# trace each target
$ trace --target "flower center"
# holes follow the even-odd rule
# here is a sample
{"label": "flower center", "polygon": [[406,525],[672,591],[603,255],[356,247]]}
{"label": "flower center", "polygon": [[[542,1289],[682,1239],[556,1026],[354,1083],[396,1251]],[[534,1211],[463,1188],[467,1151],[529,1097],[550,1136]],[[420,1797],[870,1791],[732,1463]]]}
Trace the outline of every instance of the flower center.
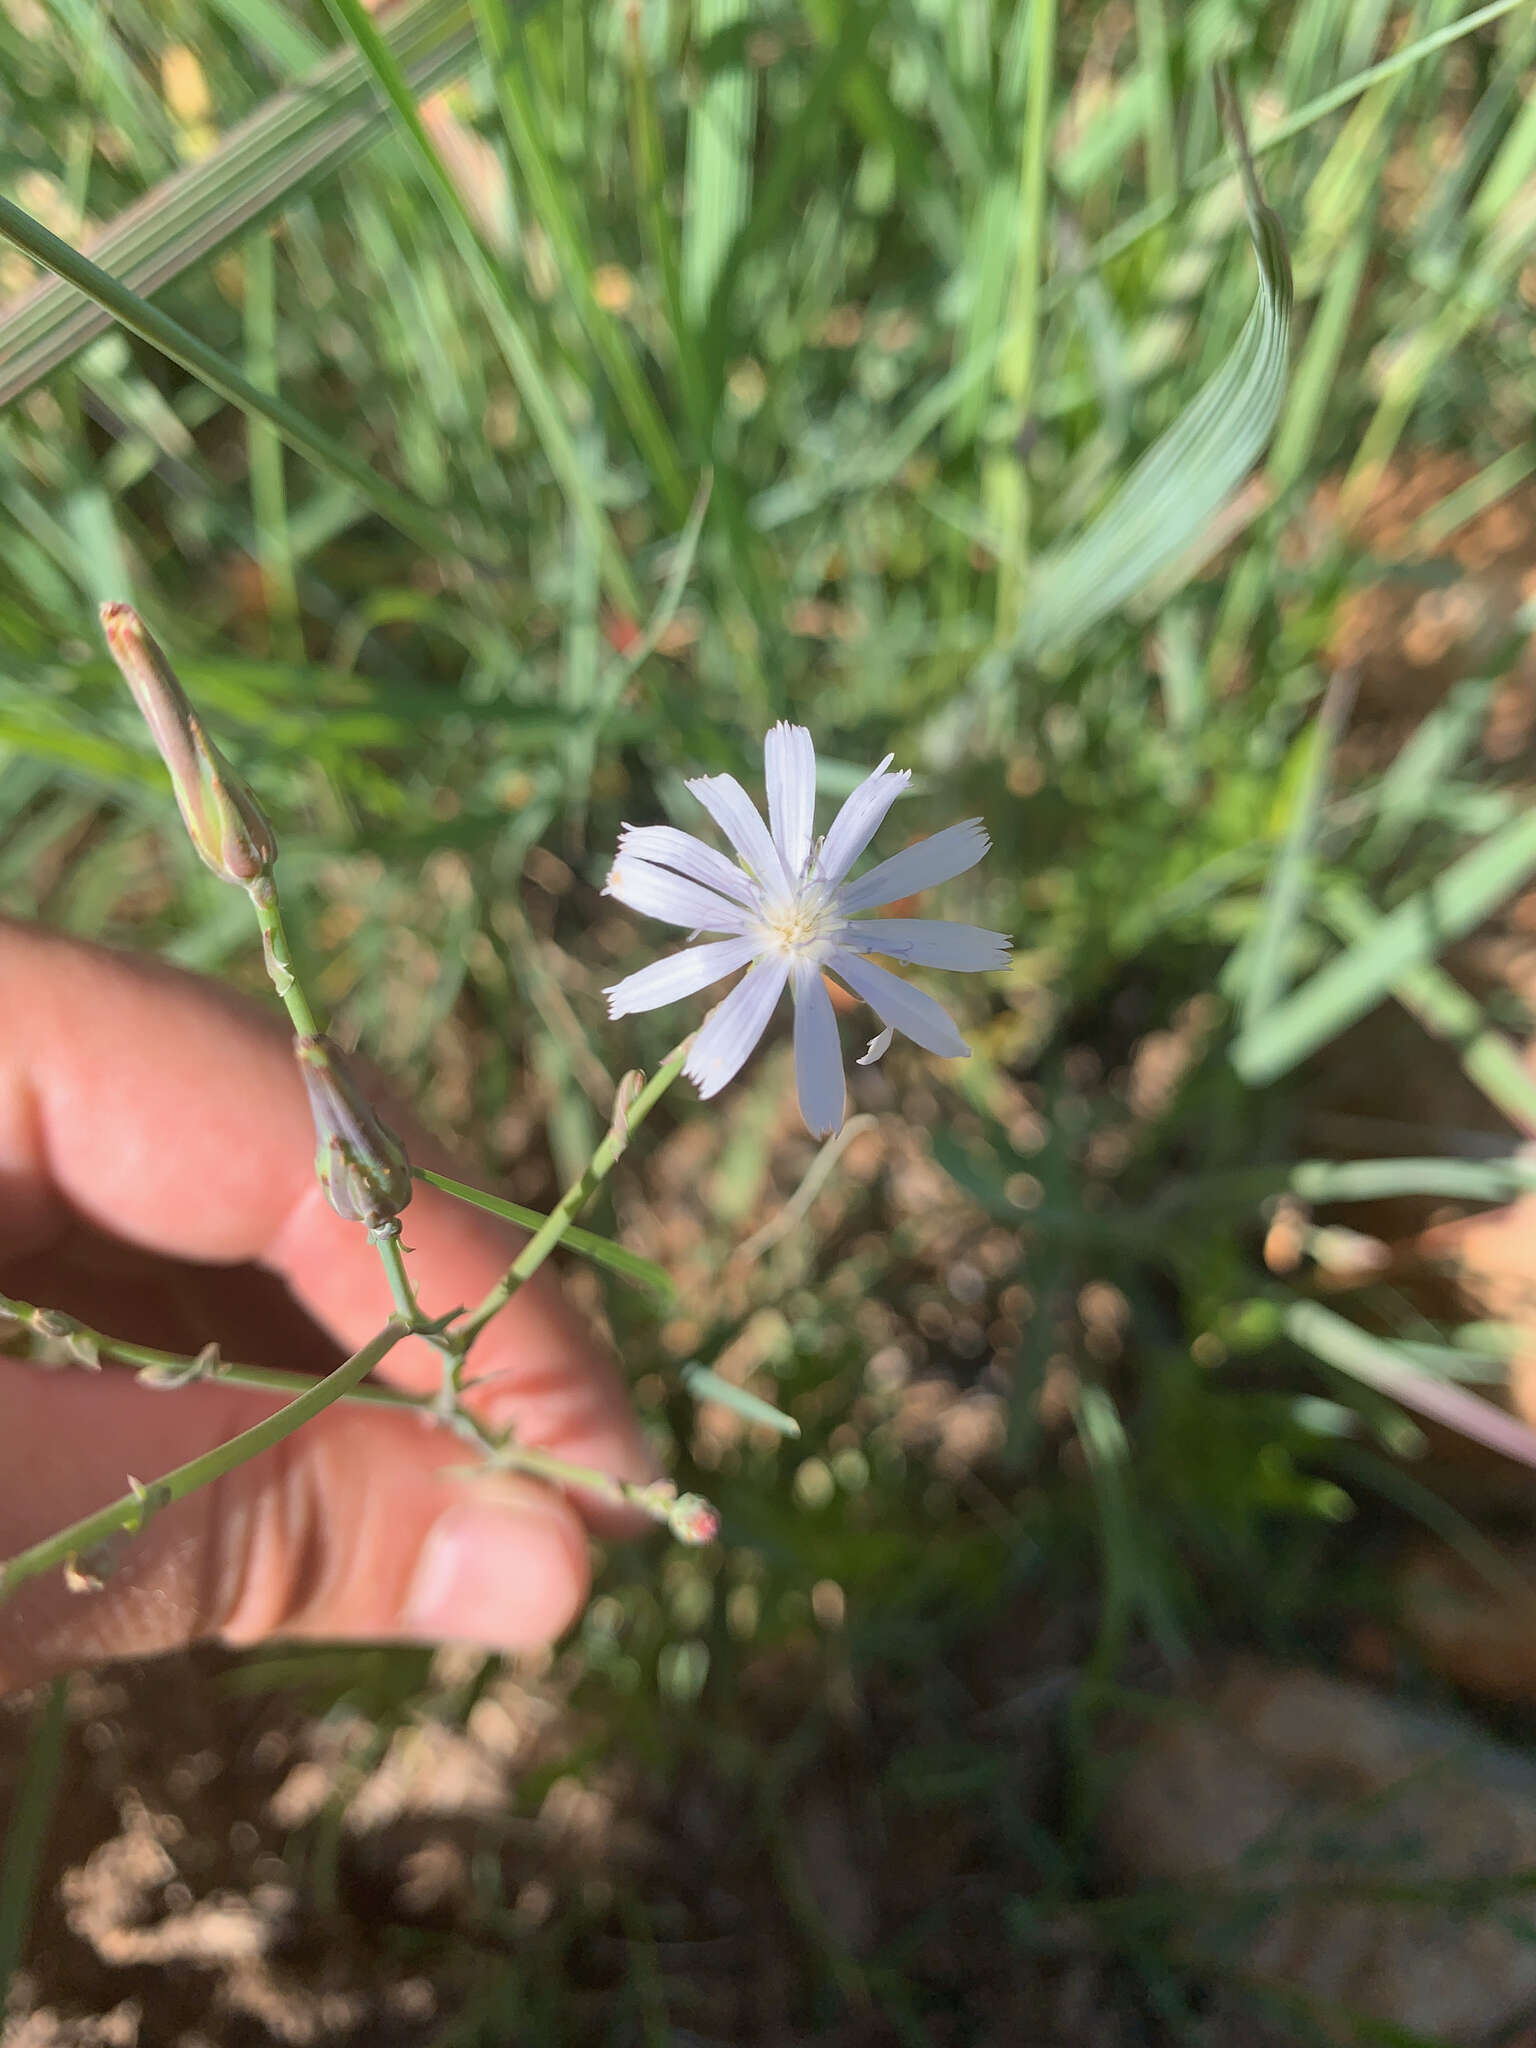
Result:
{"label": "flower center", "polygon": [[835,899],[824,888],[803,886],[788,898],[766,904],[762,912],[758,926],[765,948],[779,952],[798,962],[817,964],[831,952],[843,921],[837,914]]}

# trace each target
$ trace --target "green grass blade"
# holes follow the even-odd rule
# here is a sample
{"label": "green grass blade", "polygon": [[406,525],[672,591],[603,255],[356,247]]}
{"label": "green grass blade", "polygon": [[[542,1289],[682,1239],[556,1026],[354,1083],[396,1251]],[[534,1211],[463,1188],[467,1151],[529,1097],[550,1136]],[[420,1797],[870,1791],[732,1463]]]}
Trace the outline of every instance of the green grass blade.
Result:
{"label": "green grass blade", "polygon": [[1439,550],[1459,529],[1514,491],[1536,468],[1536,451],[1527,444],[1505,451],[1464,484],[1450,492],[1416,520],[1405,538],[1404,550],[1429,555]]}
{"label": "green grass blade", "polygon": [[410,84],[396,56],[360,0],[326,0],[339,25],[353,38],[380,91],[390,104],[470,274],[487,321],[516,384],[554,475],[602,557],[605,584],[612,596],[634,616],[641,608],[630,571],[525,322],[506,265],[486,247],[459,185],[450,174],[425,126]]}
{"label": "green grass blade", "polygon": [[1374,1007],[1409,970],[1434,961],[1444,948],[1471,930],[1536,871],[1536,814],[1526,813],[1511,822],[1385,916],[1370,933],[1311,977],[1298,991],[1242,1032],[1232,1051],[1233,1065],[1249,1085],[1262,1085],[1291,1071],[1299,1062]]}
{"label": "green grass blade", "polygon": [[6,1993],[23,1957],[34,1906],[38,1878],[62,1771],[64,1746],[67,1729],[68,1679],[52,1680],[37,1711],[21,1767],[13,1808],[4,1837],[4,1854],[0,1869],[0,2010],[6,2007]]}
{"label": "green grass blade", "polygon": [[504,126],[536,212],[548,236],[565,283],[590,342],[601,363],[636,444],[648,464],[662,498],[673,517],[684,518],[691,494],[675,441],[639,367],[627,335],[617,319],[598,305],[593,286],[594,257],[586,227],[568,197],[569,181],[548,148],[527,68],[526,49],[519,49],[503,0],[474,0],[483,46],[491,59]]}
{"label": "green grass blade", "polygon": [[762,1424],[789,1438],[799,1438],[802,1428],[795,1418],[722,1377],[709,1368],[693,1363],[683,1367],[681,1377],[684,1385],[697,1401],[716,1401],[748,1421]]}
{"label": "green grass blade", "polygon": [[0,234],[104,308],[111,317],[176,361],[243,413],[268,420],[285,442],[317,466],[353,486],[375,511],[432,553],[463,553],[466,538],[426,507],[402,493],[277,394],[263,392],[197,336],[76,251],[4,197],[0,195]]}
{"label": "green grass blade", "polygon": [[[281,441],[270,422],[251,415],[246,423],[253,530],[273,646],[288,657],[303,660],[303,644],[299,625],[300,609],[288,521]],[[278,389],[276,271],[274,244],[270,232],[253,234],[244,251],[244,297],[246,368],[253,384],[268,392]]]}
{"label": "green grass blade", "polygon": [[1285,236],[1276,215],[1264,204],[1240,128],[1237,139],[1249,226],[1259,270],[1259,294],[1241,334],[1223,364],[1170,429],[1144,454],[1109,505],[1078,539],[1035,564],[1014,646],[1026,656],[1066,646],[1189,552],[1265,447],[1285,396],[1293,291]]}
{"label": "green grass blade", "polygon": [[1415,827],[1430,813],[1435,791],[1454,776],[1474,745],[1487,713],[1492,684],[1485,678],[1469,678],[1454,685],[1405,742],[1384,773],[1376,791],[1373,823],[1361,851],[1361,866],[1376,869],[1395,859]]}
{"label": "green grass blade", "polygon": [[1504,1204],[1536,1189],[1536,1162],[1515,1157],[1491,1160],[1405,1157],[1375,1160],[1299,1162],[1291,1171],[1286,1184],[1300,1199],[1317,1204],[1372,1201],[1404,1196],[1426,1196],[1488,1204]]}
{"label": "green grass blade", "polygon": [[[688,122],[685,163],[683,223],[680,256],[680,280],[684,312],[696,329],[703,323],[729,249],[747,220],[751,204],[753,144],[757,106],[756,77],[739,54],[713,70],[696,97]],[[744,26],[749,16],[745,0],[699,0],[693,11],[695,31],[702,41]]]}
{"label": "green grass blade", "polygon": [[[1007,336],[996,367],[998,391],[1011,403],[1020,431],[1026,423],[1033,394],[1040,340],[1045,242],[1045,205],[1058,0],[1032,0],[1027,63],[1025,113],[1020,150],[1018,251]],[[1012,640],[1017,632],[1021,602],[1028,602],[1022,577],[1030,546],[1030,501],[1028,472],[1011,450],[984,473],[983,488],[988,512],[1007,538],[998,566],[997,627],[999,640]]]}
{"label": "green grass blade", "polygon": [[1253,938],[1240,1005],[1240,1031],[1245,1036],[1273,1009],[1285,992],[1292,943],[1304,912],[1311,865],[1311,853],[1335,748],[1354,694],[1354,677],[1339,672],[1330,681],[1319,715],[1310,733],[1298,788],[1294,792],[1286,831],[1265,886],[1258,924]]}
{"label": "green grass blade", "polygon": [[1137,1511],[1132,1482],[1132,1453],[1124,1424],[1107,1390],[1087,1381],[1078,1387],[1072,1417],[1093,1488],[1104,1569],[1103,1609],[1098,1638],[1090,1668],[1095,1678],[1108,1678],[1119,1664],[1129,1623],[1140,1615],[1166,1657],[1176,1662],[1187,1656],[1187,1643]]}
{"label": "green grass blade", "polygon": [[1137,60],[1146,85],[1144,109],[1144,141],[1147,187],[1150,199],[1171,201],[1176,195],[1177,177],[1174,105],[1170,77],[1168,25],[1163,0],[1136,0]]}
{"label": "green grass blade", "polygon": [[1292,1341],[1318,1359],[1431,1420],[1526,1465],[1536,1467],[1536,1431],[1474,1394],[1425,1372],[1391,1344],[1375,1336],[1317,1302],[1295,1301],[1286,1310],[1282,1325]]}
{"label": "green grass blade", "polygon": [[673,548],[664,584],[657,605],[643,633],[626,655],[608,663],[598,683],[591,714],[591,727],[594,743],[618,707],[631,680],[656,651],[678,611],[692,571],[712,493],[713,472],[706,472],[697,492],[686,523]]}
{"label": "green grass blade", "polygon": [[[1393,984],[1392,994],[1431,1034],[1453,1045],[1466,1078],[1516,1127],[1536,1137],[1536,1086],[1518,1047],[1507,1035],[1489,1025],[1478,1002],[1437,965],[1428,962],[1407,968]],[[1325,920],[1350,944],[1359,946],[1378,937],[1383,923],[1357,888],[1336,878],[1323,896],[1320,907]]]}
{"label": "green grass blade", "polygon": [[[209,156],[157,184],[93,238],[88,252],[96,265],[145,298],[228,243],[374,141],[388,125],[361,57],[351,49],[327,61],[299,86],[275,96],[227,135]],[[41,282],[0,311],[0,406],[8,404],[61,366],[110,326],[115,315],[56,275]],[[414,93],[426,93],[463,75],[476,45],[463,0],[424,0],[393,15],[387,35]]]}
{"label": "green grass blade", "polygon": [[[604,1238],[573,1226],[565,1231],[561,1241],[564,1246],[608,1270],[630,1284],[665,1301],[671,1299],[675,1290],[671,1277],[660,1266]],[[413,1168],[414,1176],[469,1204],[535,1232],[549,1220],[545,1214],[420,1167]]]}
{"label": "green grass blade", "polygon": [[[1302,134],[1383,79],[1397,75],[1525,4],[1529,0],[1488,0],[1485,5],[1406,44],[1387,57],[1355,73],[1311,99],[1253,139],[1250,153],[1257,160]],[[1162,200],[1152,202],[1098,239],[1084,254],[1081,267],[1100,268],[1118,258],[1173,217],[1177,202]],[[1214,159],[1186,177],[1185,191],[1196,194],[1221,181],[1228,170],[1224,159]],[[1066,277],[1050,287],[1044,298],[1048,309],[1071,292],[1076,279]]]}

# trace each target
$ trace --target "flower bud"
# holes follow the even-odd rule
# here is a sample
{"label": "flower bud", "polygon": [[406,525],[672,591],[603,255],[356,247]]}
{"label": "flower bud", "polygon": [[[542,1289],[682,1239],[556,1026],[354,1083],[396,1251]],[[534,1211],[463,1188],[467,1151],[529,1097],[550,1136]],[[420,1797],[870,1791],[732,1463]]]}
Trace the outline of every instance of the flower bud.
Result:
{"label": "flower bud", "polygon": [[713,1505],[701,1496],[693,1493],[683,1493],[672,1505],[668,1520],[670,1531],[676,1540],[691,1547],[712,1544],[720,1532],[720,1517]]}
{"label": "flower bud", "polygon": [[309,1097],[317,1138],[315,1172],[333,1209],[345,1220],[362,1222],[375,1231],[383,1228],[408,1204],[413,1190],[410,1165],[402,1144],[377,1117],[348,1068],[340,1049],[325,1035],[296,1038],[295,1049]]}
{"label": "flower bud", "polygon": [[170,772],[174,794],[188,834],[204,863],[224,880],[244,885],[267,873],[277,857],[273,831],[253,794],[208,737],[164,654],[131,606],[117,601],[101,606],[101,618],[109,650],[128,684]]}

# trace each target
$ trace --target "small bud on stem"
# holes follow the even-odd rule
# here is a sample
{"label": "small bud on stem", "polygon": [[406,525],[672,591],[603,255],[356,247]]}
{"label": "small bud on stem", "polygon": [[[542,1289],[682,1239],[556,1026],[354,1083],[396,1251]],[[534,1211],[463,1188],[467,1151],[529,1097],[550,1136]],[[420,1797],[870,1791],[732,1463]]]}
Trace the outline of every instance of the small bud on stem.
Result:
{"label": "small bud on stem", "polygon": [[164,654],[130,605],[111,601],[100,608],[108,649],[128,684],[171,775],[174,794],[190,839],[205,864],[225,881],[245,885],[268,873],[277,855],[273,831],[253,794],[208,737]]}
{"label": "small bud on stem", "polygon": [[315,1172],[333,1209],[345,1220],[362,1222],[378,1233],[409,1203],[412,1191],[411,1167],[402,1144],[374,1113],[338,1047],[325,1035],[297,1037],[295,1050],[309,1097],[317,1138]]}

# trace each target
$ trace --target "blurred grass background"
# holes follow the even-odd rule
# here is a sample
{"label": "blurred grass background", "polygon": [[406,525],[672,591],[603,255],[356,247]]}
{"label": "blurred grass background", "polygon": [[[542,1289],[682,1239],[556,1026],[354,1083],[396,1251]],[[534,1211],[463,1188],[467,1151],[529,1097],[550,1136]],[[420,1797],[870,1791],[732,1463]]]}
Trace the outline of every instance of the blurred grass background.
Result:
{"label": "blurred grass background", "polygon": [[[856,1126],[817,1183],[778,1042],[707,1115],[677,1093],[622,1170],[598,1224],[674,1270],[681,1304],[668,1319],[582,1275],[679,1470],[724,1508],[726,1540],[709,1555],[621,1555],[552,1673],[567,1746],[518,1780],[519,1809],[622,1766],[666,1853],[548,1882],[537,1913],[487,1851],[448,1926],[374,1902],[370,1938],[401,1970],[455,1987],[423,2041],[758,2039],[730,2005],[780,1973],[783,2039],[1017,2040],[1065,1911],[1092,1888],[1093,1715],[1115,1689],[1216,1644],[1331,1656],[1389,1607],[1382,1547],[1404,1517],[1483,1555],[1403,1409],[1496,1390],[1513,1338],[1384,1271],[1378,1245],[1310,1212],[1343,1201],[1498,1204],[1531,1185],[1518,1140],[1536,1133],[1518,988],[1471,987],[1440,959],[1530,882],[1527,481],[1536,465],[1536,17],[1519,4],[956,0],[543,4],[418,0],[390,14],[268,0],[3,0],[0,190],[202,344],[195,375],[0,244],[0,903],[261,988],[246,911],[198,867],[94,627],[102,598],[135,601],[279,824],[290,918],[318,997],[515,1199],[541,1203],[605,1128],[614,1081],[673,1042],[675,1015],[605,1023],[599,989],[653,952],[655,936],[598,896],[619,821],[694,823],[682,777],[727,768],[755,784],[762,731],[787,715],[816,732],[827,806],[888,750],[919,775],[884,844],[980,813],[996,852],[931,908],[1015,933],[1013,969],[957,992],[976,1056],[962,1069],[901,1049],[855,1081]],[[1137,458],[1215,378],[1256,303],[1255,253],[1211,78],[1226,61],[1295,270],[1296,320],[1131,538],[1091,526]],[[257,1660],[199,1682],[245,1701],[286,1685],[373,1728],[466,1723],[497,1674],[341,1655]],[[843,1836],[926,1845],[908,1903],[839,1914],[797,1813],[831,1783]],[[1168,1943],[1106,1936],[1098,1993],[1179,2038],[1205,2038]],[[682,1391],[695,1359],[770,1398],[801,1424],[792,1445]],[[334,1801],[293,1849],[316,1911],[338,1913]],[[1362,1047],[1357,1025],[1391,995],[1414,1022]]]}

